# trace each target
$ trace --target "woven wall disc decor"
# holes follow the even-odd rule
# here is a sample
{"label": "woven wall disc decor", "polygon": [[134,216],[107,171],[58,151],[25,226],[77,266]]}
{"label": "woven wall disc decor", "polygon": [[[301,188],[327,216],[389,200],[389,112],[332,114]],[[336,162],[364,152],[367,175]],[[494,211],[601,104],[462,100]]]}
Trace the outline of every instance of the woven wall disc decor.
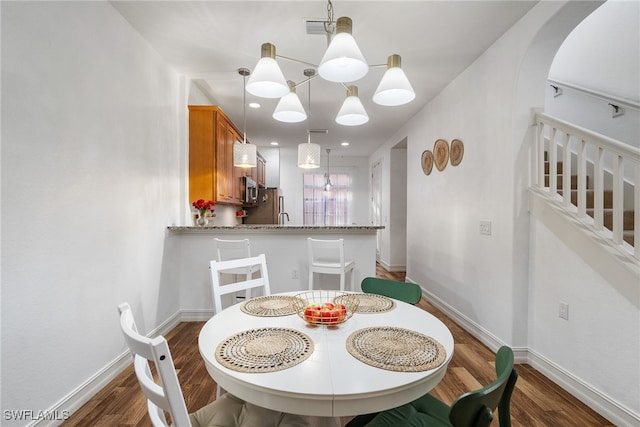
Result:
{"label": "woven wall disc decor", "polygon": [[217,361],[225,367],[235,371],[253,373],[280,371],[294,366],[306,360],[312,353],[314,349],[314,344],[310,337],[303,333],[296,330],[285,328],[270,327],[243,331],[228,338],[218,345],[215,355]]}
{"label": "woven wall disc decor", "polygon": [[256,316],[265,317],[269,317],[284,316],[294,314],[293,303],[297,297],[281,295],[273,295],[253,298],[243,303],[240,308],[244,313]]}
{"label": "woven wall disc decor", "polygon": [[433,157],[433,153],[429,150],[425,150],[422,154],[421,159],[421,163],[423,172],[428,176],[432,172],[434,160]]}
{"label": "woven wall disc decor", "polygon": [[347,339],[347,349],[352,356],[366,364],[386,370],[404,372],[418,372],[433,369],[441,365],[446,360],[446,351],[442,345],[434,339],[418,332],[398,327],[369,327],[353,332]]}
{"label": "woven wall disc decor", "polygon": [[464,146],[462,141],[458,139],[454,139],[451,143],[450,152],[450,161],[452,166],[458,166],[463,158],[464,150]]}
{"label": "woven wall disc decor", "polygon": [[440,171],[445,170],[446,166],[449,161],[449,146],[446,140],[442,139],[438,139],[434,144],[433,152],[434,154],[434,161],[436,168]]}

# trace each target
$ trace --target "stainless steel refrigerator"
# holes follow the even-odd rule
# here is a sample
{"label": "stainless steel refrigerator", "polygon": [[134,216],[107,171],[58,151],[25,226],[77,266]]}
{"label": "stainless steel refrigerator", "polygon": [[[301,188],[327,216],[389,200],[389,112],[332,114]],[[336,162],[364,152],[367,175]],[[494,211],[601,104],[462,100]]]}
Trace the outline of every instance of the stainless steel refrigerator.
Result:
{"label": "stainless steel refrigerator", "polygon": [[247,212],[247,217],[244,218],[244,224],[286,224],[289,220],[288,215],[284,210],[284,197],[280,196],[278,188],[259,188],[257,201],[258,205],[255,207],[249,207],[245,208]]}

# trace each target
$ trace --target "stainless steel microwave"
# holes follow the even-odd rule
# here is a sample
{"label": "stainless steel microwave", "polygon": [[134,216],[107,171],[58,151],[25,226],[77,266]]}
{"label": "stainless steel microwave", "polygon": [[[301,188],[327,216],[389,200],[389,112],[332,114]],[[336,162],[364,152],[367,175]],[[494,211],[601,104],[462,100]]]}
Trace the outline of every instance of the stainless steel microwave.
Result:
{"label": "stainless steel microwave", "polygon": [[249,177],[242,177],[242,191],[243,203],[248,204],[253,204],[257,203],[258,191],[258,187],[256,181]]}

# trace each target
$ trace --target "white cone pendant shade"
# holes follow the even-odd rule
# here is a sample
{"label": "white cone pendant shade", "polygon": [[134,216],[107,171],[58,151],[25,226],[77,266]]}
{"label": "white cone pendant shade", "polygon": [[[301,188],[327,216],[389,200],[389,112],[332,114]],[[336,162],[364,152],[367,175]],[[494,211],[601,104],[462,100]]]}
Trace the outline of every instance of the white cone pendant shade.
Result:
{"label": "white cone pendant shade", "polygon": [[290,92],[290,90],[282,72],[275,59],[276,55],[274,45],[270,43],[264,43],[261,49],[261,58],[258,62],[246,86],[246,90],[253,95],[265,98],[280,98]]}
{"label": "white cone pendant shade", "polygon": [[373,100],[377,104],[385,106],[399,106],[411,102],[415,97],[415,93],[403,70],[399,67],[401,59],[399,55],[391,55],[388,59],[388,68],[374,93]]}
{"label": "white cone pendant shade", "polygon": [[318,73],[323,79],[334,82],[352,82],[358,80],[367,74],[369,67],[364,58],[355,40],[351,34],[352,28],[352,22],[350,18],[346,17],[342,17],[337,19],[336,28],[336,35],[334,36],[323,57],[318,68]]}
{"label": "white cone pendant shade", "polygon": [[241,143],[237,142],[233,144],[233,163],[234,167],[248,168],[257,167],[257,149],[256,145],[245,143]]}
{"label": "white cone pendant shade", "polygon": [[321,149],[320,145],[313,143],[304,143],[298,145],[298,167],[305,169],[318,168],[320,167],[320,159]]}
{"label": "white cone pendant shade", "polygon": [[289,123],[294,123],[303,121],[308,117],[302,105],[300,100],[295,91],[295,84],[289,80],[289,85],[291,88],[290,92],[281,98],[273,114],[273,118],[279,121]]}
{"label": "white cone pendant shade", "polygon": [[368,122],[369,118],[363,105],[358,96],[357,86],[349,86],[347,93],[347,97],[339,111],[335,120],[339,124],[347,126],[355,126],[364,124]]}

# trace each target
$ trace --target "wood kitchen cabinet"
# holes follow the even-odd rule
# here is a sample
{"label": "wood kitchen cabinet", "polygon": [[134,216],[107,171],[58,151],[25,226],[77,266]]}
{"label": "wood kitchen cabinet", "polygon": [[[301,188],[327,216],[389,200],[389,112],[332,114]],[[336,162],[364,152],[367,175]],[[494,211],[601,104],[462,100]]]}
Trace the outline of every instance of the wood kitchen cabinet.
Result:
{"label": "wood kitchen cabinet", "polygon": [[257,152],[257,164],[256,168],[252,168],[251,176],[260,188],[266,188],[266,160]]}
{"label": "wood kitchen cabinet", "polygon": [[246,174],[251,174],[251,169],[238,168],[233,166],[233,143],[242,141],[241,133],[218,106],[189,106],[189,200],[194,201],[200,199],[213,200],[221,204],[242,205],[242,197],[241,178]]}

